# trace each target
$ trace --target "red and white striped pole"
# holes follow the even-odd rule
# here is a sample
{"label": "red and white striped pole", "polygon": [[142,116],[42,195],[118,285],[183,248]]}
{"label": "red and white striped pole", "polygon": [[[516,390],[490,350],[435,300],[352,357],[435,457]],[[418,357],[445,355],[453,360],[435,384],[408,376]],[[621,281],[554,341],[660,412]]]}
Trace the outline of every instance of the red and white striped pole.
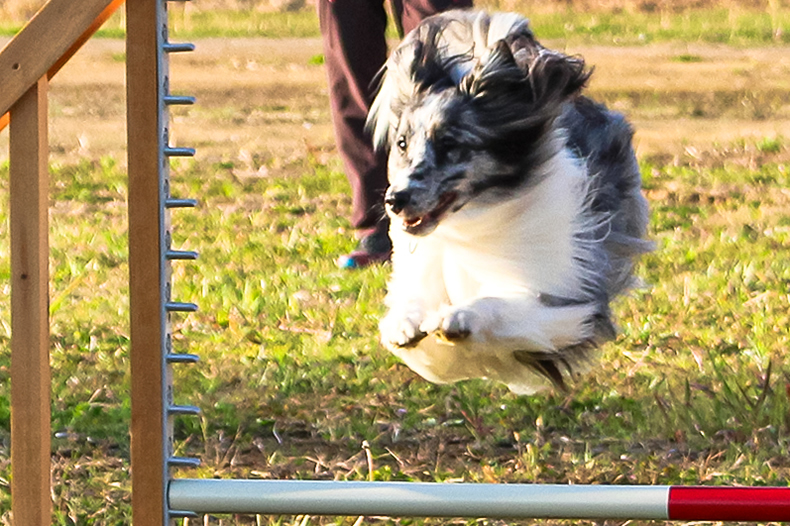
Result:
{"label": "red and white striped pole", "polygon": [[668,496],[668,519],[673,520],[749,521],[756,522],[779,521],[790,521],[790,488],[784,487],[715,487],[693,486],[670,486]]}
{"label": "red and white striped pole", "polygon": [[790,487],[619,486],[615,485],[571,485],[386,482],[353,482],[286,480],[227,480],[175,479],[170,482],[169,499],[171,508],[202,513],[221,513],[395,516],[400,517],[473,517],[504,518],[613,519],[740,521],[790,521]]}

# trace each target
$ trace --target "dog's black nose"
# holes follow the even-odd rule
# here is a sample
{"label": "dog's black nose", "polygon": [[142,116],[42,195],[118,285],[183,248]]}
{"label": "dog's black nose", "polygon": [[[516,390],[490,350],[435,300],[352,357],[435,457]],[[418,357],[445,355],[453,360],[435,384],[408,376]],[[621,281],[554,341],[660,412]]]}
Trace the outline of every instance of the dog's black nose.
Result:
{"label": "dog's black nose", "polygon": [[402,191],[388,192],[385,197],[385,204],[389,206],[391,211],[395,214],[399,213],[410,203],[411,197],[410,191],[406,190],[400,190]]}

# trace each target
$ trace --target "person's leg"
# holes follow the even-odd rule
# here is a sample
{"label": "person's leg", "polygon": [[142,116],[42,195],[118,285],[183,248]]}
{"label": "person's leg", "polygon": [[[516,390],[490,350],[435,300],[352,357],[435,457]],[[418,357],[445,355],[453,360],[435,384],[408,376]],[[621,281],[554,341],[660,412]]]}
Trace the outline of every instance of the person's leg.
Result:
{"label": "person's leg", "polygon": [[382,0],[318,0],[318,12],[323,40],[326,68],[328,77],[330,105],[338,150],[343,161],[348,179],[352,188],[353,210],[351,220],[352,225],[363,233],[375,229],[384,216],[383,205],[383,195],[388,185],[385,154],[373,151],[371,137],[365,132],[364,124],[372,100],[374,88],[371,84],[387,58],[387,46],[384,34],[386,26],[386,15]]}

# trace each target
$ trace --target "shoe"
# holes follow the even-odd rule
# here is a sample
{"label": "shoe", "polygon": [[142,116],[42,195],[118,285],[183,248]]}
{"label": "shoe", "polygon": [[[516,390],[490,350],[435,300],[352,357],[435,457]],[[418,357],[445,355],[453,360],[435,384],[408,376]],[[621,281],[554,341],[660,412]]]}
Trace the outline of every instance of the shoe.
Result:
{"label": "shoe", "polygon": [[363,268],[373,264],[386,262],[390,259],[392,251],[392,244],[386,228],[378,228],[371,233],[361,238],[355,250],[349,254],[338,258],[337,263],[340,268],[351,269]]}

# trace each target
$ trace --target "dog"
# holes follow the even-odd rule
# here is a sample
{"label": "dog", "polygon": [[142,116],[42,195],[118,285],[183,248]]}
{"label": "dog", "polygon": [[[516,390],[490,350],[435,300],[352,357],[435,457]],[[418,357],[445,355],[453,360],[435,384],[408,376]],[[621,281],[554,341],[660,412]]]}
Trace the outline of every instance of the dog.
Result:
{"label": "dog", "polygon": [[583,59],[544,48],[536,39],[526,18],[518,14],[477,11],[451,11],[425,19],[393,52],[383,68],[367,123],[377,147],[388,151],[389,186],[384,197],[393,245],[392,269],[385,301],[387,311],[379,326],[382,343],[422,377],[438,384],[479,377],[505,383],[516,394],[531,394],[552,384],[566,390],[566,379],[589,366],[594,349],[617,336],[609,303],[634,284],[633,269],[638,256],[653,248],[645,238],[649,209],[641,191],[641,176],[632,146],[633,131],[624,117],[581,95],[591,74]]}

